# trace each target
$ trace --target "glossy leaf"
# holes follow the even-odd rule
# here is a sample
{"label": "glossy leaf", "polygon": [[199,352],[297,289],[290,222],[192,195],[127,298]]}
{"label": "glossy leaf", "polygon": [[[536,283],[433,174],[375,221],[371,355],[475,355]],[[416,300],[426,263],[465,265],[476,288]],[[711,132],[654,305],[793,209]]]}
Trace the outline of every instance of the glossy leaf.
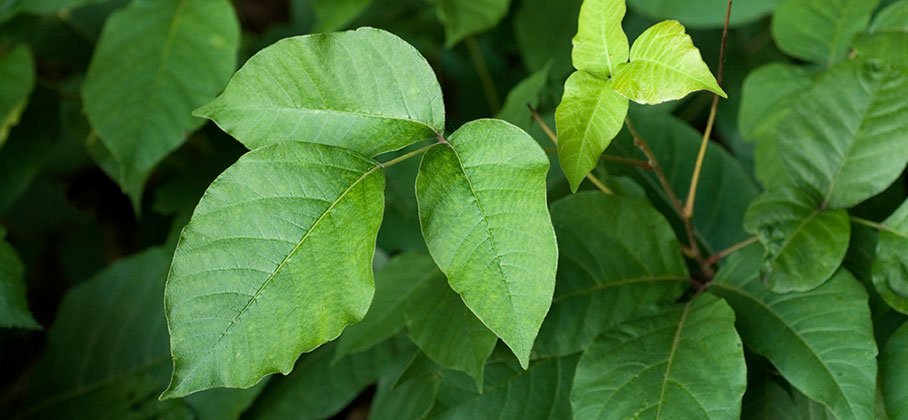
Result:
{"label": "glossy leaf", "polygon": [[888,305],[902,313],[908,313],[908,251],[908,200],[900,206],[901,207],[881,224],[885,227],[879,233],[876,252],[872,270],[873,283],[877,291]]}
{"label": "glossy leaf", "polygon": [[572,61],[575,68],[603,78],[610,76],[618,65],[626,63],[628,59],[629,49],[628,40],[621,25],[626,9],[625,0],[585,0],[580,11],[577,34],[573,39]]}
{"label": "glossy leaf", "polygon": [[544,152],[531,137],[516,127],[498,120],[480,120],[466,124],[453,134],[446,143],[435,146],[424,155],[416,183],[422,231],[431,254],[451,285],[477,317],[512,349],[524,367],[528,366],[530,351],[540,326],[551,304],[557,261],[556,241],[546,203],[545,179],[549,164]]}
{"label": "glossy leaf", "polygon": [[452,47],[468,36],[486,31],[496,26],[501,19],[506,15],[510,4],[510,0],[432,0],[436,3],[438,17],[445,29],[447,47]]}
{"label": "glossy leaf", "polygon": [[[742,410],[742,420],[836,420],[837,418],[823,405],[810,399],[786,383],[774,372],[754,372],[750,365],[748,372],[749,379],[748,389],[745,394]],[[755,373],[760,376],[755,379],[750,379]]]}
{"label": "glossy leaf", "polygon": [[561,200],[552,205],[552,216],[558,239],[560,256],[558,278],[552,307],[543,325],[534,353],[535,357],[561,356],[576,353],[586,349],[596,336],[609,327],[631,319],[655,304],[675,302],[689,285],[689,277],[678,241],[667,221],[644,200],[596,193],[580,193]]}
{"label": "glossy leaf", "polygon": [[650,315],[627,321],[603,333],[582,356],[578,365],[571,394],[571,401],[575,419],[676,418],[721,419],[736,419],[740,417],[741,401],[746,385],[746,370],[741,342],[734,328],[735,315],[725,302],[712,296],[704,295],[684,304],[667,306]]}
{"label": "glossy leaf", "polygon": [[[653,19],[677,19],[687,26],[700,29],[721,29],[724,25],[727,0],[688,0],[684,1],[670,0],[628,0],[629,5],[636,11]],[[744,1],[733,4],[733,10],[730,17],[730,26],[735,27],[750,23],[767,14],[778,4],[781,0],[760,0],[758,1]]]}
{"label": "glossy leaf", "polygon": [[867,26],[879,0],[785,0],[778,7],[773,17],[771,29],[773,38],[780,49],[789,55],[826,66],[830,66],[845,56],[853,38]]}
{"label": "glossy leaf", "polygon": [[185,141],[188,133],[202,125],[203,121],[190,115],[192,110],[208,101],[221,90],[234,69],[239,42],[239,25],[230,2],[226,0],[138,0],[113,14],[105,25],[92,58],[82,90],[85,112],[94,130],[119,165],[119,177],[116,181],[125,189],[147,175],[152,168]]}
{"label": "glossy leaf", "polygon": [[371,28],[353,31],[286,38],[258,52],[234,75],[224,92],[212,102],[196,111],[195,115],[211,119],[251,150],[278,142],[305,141],[341,146],[371,156],[402,148],[423,139],[433,137],[444,130],[444,108],[440,89],[431,68],[413,47],[391,33]]}
{"label": "glossy leaf", "polygon": [[369,310],[361,322],[348,327],[340,337],[335,354],[335,362],[346,355],[364,351],[388,339],[402,330],[406,323],[406,303],[416,295],[418,290],[436,276],[443,276],[439,271],[430,257],[417,254],[402,254],[393,258],[384,266],[375,273],[375,295]]}
{"label": "glossy leaf", "polygon": [[0,148],[4,144],[8,136],[10,128],[17,124],[23,111],[25,110],[29,95],[35,85],[35,66],[33,58],[28,48],[24,46],[19,46],[0,56]]}
{"label": "glossy leaf", "polygon": [[26,298],[26,288],[23,281],[24,267],[16,252],[10,244],[5,241],[6,231],[0,225],[0,327],[9,328],[41,329],[40,325],[35,321],[28,309],[28,304]]}
{"label": "glossy leaf", "polygon": [[654,25],[642,33],[635,41],[630,50],[630,62],[617,67],[613,74],[613,87],[617,92],[631,100],[643,104],[657,104],[685,97],[689,93],[701,90],[708,90],[723,97],[727,96],[715,79],[683,26],[678,21],[670,20]]}
{"label": "glossy leaf", "polygon": [[745,229],[758,238],[764,249],[763,263],[760,269],[760,276],[769,289],[777,293],[785,293],[795,291],[809,291],[825,283],[838,269],[848,249],[850,234],[849,215],[843,210],[823,209],[815,199],[801,191],[787,188],[765,193],[750,206],[745,217]]}
{"label": "glossy leaf", "polygon": [[564,96],[556,111],[556,124],[559,138],[558,155],[561,166],[571,186],[572,191],[576,191],[587,174],[596,167],[601,155],[621,129],[628,111],[628,100],[614,91],[612,82],[582,71],[577,71],[566,82]]}
{"label": "glossy leaf", "polygon": [[811,291],[785,294],[776,294],[764,287],[759,279],[760,251],[758,246],[751,246],[731,257],[719,272],[710,290],[726,299],[737,314],[736,326],[744,342],[750,350],[769,359],[778,371],[795,387],[807,396],[824,404],[841,419],[874,419],[877,347],[874,340],[866,291],[847,271],[841,270],[827,283]]}
{"label": "glossy leaf", "polygon": [[900,419],[908,415],[908,324],[901,327],[888,341],[880,355],[880,384],[884,402],[890,418],[895,419]]}
{"label": "glossy leaf", "polygon": [[852,206],[883,191],[899,177],[908,162],[908,119],[902,118],[898,110],[905,107],[904,93],[908,87],[908,71],[855,60],[843,64],[828,72],[811,91],[799,99],[797,108],[788,117],[779,130],[781,153],[790,175],[797,184],[814,189],[822,196],[822,202],[832,208],[844,208]]}
{"label": "glossy leaf", "polygon": [[217,386],[248,388],[270,373],[289,373],[300,353],[309,351],[338,336],[345,326],[361,320],[369,307],[374,291],[371,262],[383,209],[384,180],[377,163],[351,151],[327,145],[285,142],[248,153],[212,183],[182,234],[174,256],[165,295],[174,367],[173,380],[163,397],[170,398]]}

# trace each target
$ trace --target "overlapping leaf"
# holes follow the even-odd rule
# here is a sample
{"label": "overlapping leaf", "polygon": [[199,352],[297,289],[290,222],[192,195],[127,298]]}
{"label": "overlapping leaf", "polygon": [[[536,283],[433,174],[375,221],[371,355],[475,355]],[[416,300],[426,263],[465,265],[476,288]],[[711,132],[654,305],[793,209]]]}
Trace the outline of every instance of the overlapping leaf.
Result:
{"label": "overlapping leaf", "polygon": [[887,412],[892,419],[900,419],[908,415],[908,324],[899,329],[888,341],[880,355],[880,385]]}
{"label": "overlapping leaf", "polygon": [[824,404],[841,419],[874,419],[877,349],[874,339],[866,290],[847,271],[841,270],[824,285],[811,291],[776,295],[761,284],[758,273],[760,269],[760,250],[758,246],[751,246],[731,257],[719,272],[710,290],[726,299],[737,314],[736,326],[745,344],[754,352],[768,358],[779,372],[795,387],[807,396]]}
{"label": "overlapping leaf", "polygon": [[233,77],[225,90],[217,99],[200,109],[194,114],[214,120],[219,126],[249,148],[253,149],[278,142],[305,141],[341,146],[371,156],[402,148],[425,138],[434,137],[444,130],[444,106],[439,85],[430,67],[414,48],[399,38],[387,32],[370,28],[362,28],[355,31],[303,36],[284,39],[262,50],[250,59]]}
{"label": "overlapping leaf", "polygon": [[877,291],[886,302],[893,308],[903,313],[908,313],[908,200],[900,208],[881,224],[885,227],[879,234],[875,258],[873,264],[873,283]]}
{"label": "overlapping leaf", "polygon": [[315,0],[312,4],[317,20],[314,32],[329,32],[344,28],[367,8],[370,6],[373,0]]}
{"label": "overlapping leaf", "polygon": [[35,321],[28,309],[25,284],[23,282],[24,267],[13,247],[5,240],[6,230],[0,225],[0,327],[10,327],[32,329],[41,329],[40,325]]}
{"label": "overlapping leaf", "polygon": [[552,73],[559,76],[566,74],[571,71],[571,39],[576,35],[579,11],[582,5],[582,0],[525,0],[520,2],[514,18],[514,33],[519,50],[525,66],[528,70],[537,71],[552,62]]}
{"label": "overlapping leaf", "polygon": [[574,380],[571,399],[575,419],[673,418],[721,419],[736,419],[740,417],[741,401],[746,385],[746,370],[741,342],[734,328],[735,315],[725,301],[705,294],[689,302],[665,307],[655,313],[622,323],[603,333],[581,357]]}
{"label": "overlapping leaf", "polygon": [[10,128],[18,123],[20,117],[26,106],[27,101],[35,82],[35,70],[34,61],[28,48],[24,46],[19,46],[0,56],[0,148],[4,144],[8,136]]}
{"label": "overlapping leaf", "polygon": [[210,100],[222,88],[234,69],[239,42],[239,25],[230,2],[226,0],[138,0],[111,16],[100,37],[82,89],[85,111],[92,126],[120,167],[118,183],[125,188],[146,176],[156,164],[184,142],[189,132],[199,127],[204,122],[190,115],[192,110]]}
{"label": "overlapping leaf", "polygon": [[689,282],[688,272],[680,251],[680,246],[671,228],[663,217],[642,199],[615,196],[609,197],[596,193],[579,193],[559,201],[552,206],[552,214],[559,245],[560,257],[558,278],[553,305],[543,325],[534,353],[536,357],[564,356],[585,350],[597,335],[609,327],[630,319],[657,303],[671,303],[681,295]]}
{"label": "overlapping leaf", "polygon": [[444,143],[435,146],[424,155],[416,183],[422,231],[431,255],[454,289],[477,317],[512,349],[524,368],[528,365],[532,345],[551,303],[557,262],[557,246],[547,207],[545,179],[549,164],[544,152],[532,138],[518,128],[499,120],[479,120],[464,125]]}
{"label": "overlapping leaf", "polygon": [[299,355],[337,337],[346,325],[362,320],[372,299],[374,289],[371,262],[383,210],[384,180],[377,163],[346,149],[319,144],[284,142],[250,152],[215,180],[206,193],[183,232],[173,260],[165,296],[174,365],[173,381],[163,397],[177,397],[215,386],[249,387],[271,372],[289,373]]}
{"label": "overlapping leaf", "polygon": [[510,0],[434,0],[436,6],[439,19],[445,27],[446,39],[446,46],[451,48],[467,36],[485,31],[497,26],[498,22],[506,15],[510,4]]}
{"label": "overlapping leaf", "polygon": [[844,57],[854,37],[867,27],[872,13],[880,0],[785,0],[778,7],[773,17],[772,26],[772,34],[777,46],[783,51],[792,56],[824,65],[830,66]]}

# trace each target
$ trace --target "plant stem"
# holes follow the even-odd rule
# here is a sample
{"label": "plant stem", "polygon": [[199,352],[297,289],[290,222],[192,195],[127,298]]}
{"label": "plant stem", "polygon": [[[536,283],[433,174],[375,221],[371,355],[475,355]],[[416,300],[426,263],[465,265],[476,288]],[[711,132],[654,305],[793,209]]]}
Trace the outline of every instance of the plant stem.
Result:
{"label": "plant stem", "polygon": [[[529,104],[527,104],[532,117],[538,126],[539,125],[544,132],[556,146],[558,143],[557,135],[553,131],[534,108]],[[591,173],[587,173],[586,177],[595,187],[605,194],[611,195],[615,193],[600,180]]]}
{"label": "plant stem", "polygon": [[[690,187],[685,206],[683,216],[688,219],[692,218],[699,180],[708,144],[716,118],[718,104],[720,96],[714,93],[708,120],[701,143],[691,180]],[[733,0],[728,0],[720,49],[718,70],[717,75],[717,82],[721,87],[723,80],[723,76],[730,17]]]}
{"label": "plant stem", "polygon": [[436,142],[412,151],[411,151],[389,161],[381,163],[377,166],[384,168],[387,168],[393,166],[410,158],[420,155],[424,153],[429,149],[442,142]]}
{"label": "plant stem", "polygon": [[603,154],[600,159],[604,160],[632,166],[636,166],[646,170],[653,170],[652,166],[646,161],[635,159],[609,155]]}
{"label": "plant stem", "polygon": [[711,256],[706,260],[706,264],[712,267],[721,260],[730,255],[758,241],[758,237],[751,237],[743,241],[733,245],[728,248],[717,253]]}
{"label": "plant stem", "polygon": [[902,238],[908,239],[908,235],[902,232],[881,223],[875,222],[862,218],[854,216],[850,216],[851,221],[857,224],[872,228],[881,232],[885,232],[893,234]]}
{"label": "plant stem", "polygon": [[494,82],[480,47],[475,38],[471,35],[466,37],[464,40],[483,87],[486,99],[492,115],[497,114],[500,110],[500,102]]}

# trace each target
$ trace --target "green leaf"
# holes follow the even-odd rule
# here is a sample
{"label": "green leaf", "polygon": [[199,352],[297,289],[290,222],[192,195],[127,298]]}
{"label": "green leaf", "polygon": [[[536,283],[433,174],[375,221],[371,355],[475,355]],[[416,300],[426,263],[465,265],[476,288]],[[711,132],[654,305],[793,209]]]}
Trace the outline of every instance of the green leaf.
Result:
{"label": "green leaf", "polygon": [[63,12],[67,12],[87,5],[109,1],[110,0],[25,0],[21,8],[21,12],[39,14],[57,14]]}
{"label": "green leaf", "polygon": [[710,291],[724,297],[737,313],[736,327],[750,350],[768,358],[780,373],[795,387],[807,396],[824,404],[841,419],[872,419],[874,411],[877,349],[873,336],[867,293],[859,282],[846,270],[841,270],[827,283],[811,291],[785,294],[775,294],[762,285],[759,279],[760,257],[759,247],[751,246],[730,257],[717,275]]}
{"label": "green leaf", "polygon": [[543,324],[534,352],[535,357],[563,356],[585,350],[596,336],[609,327],[631,319],[655,304],[673,302],[679,298],[689,283],[688,271],[680,251],[680,246],[668,222],[644,200],[617,196],[607,196],[598,193],[579,193],[556,202],[551,208],[560,254],[558,278],[552,307]]}
{"label": "green leaf", "polygon": [[880,11],[876,16],[867,33],[859,35],[854,42],[854,46],[859,56],[882,59],[888,61],[892,64],[903,67],[908,67],[908,22],[908,1],[903,0],[892,4]]}
{"label": "green leaf", "polygon": [[779,5],[774,14],[771,27],[772,35],[779,49],[792,56],[827,66],[830,66],[845,57],[854,37],[866,28],[879,0],[786,0]]}
{"label": "green leaf", "polygon": [[313,32],[330,32],[345,28],[362,13],[367,8],[372,4],[373,0],[314,0],[312,4],[317,20]]}
{"label": "green leaf", "polygon": [[35,321],[28,309],[28,304],[26,298],[26,288],[23,281],[24,267],[16,252],[10,244],[4,240],[6,233],[5,229],[0,225],[0,327],[8,327],[30,329],[41,329],[40,325]]}
{"label": "green leaf", "polygon": [[479,120],[464,125],[443,144],[436,145],[424,155],[416,183],[422,231],[431,254],[451,285],[477,317],[512,349],[523,367],[527,367],[534,339],[551,304],[557,261],[557,245],[546,203],[545,179],[549,164],[546,155],[533,139],[518,128],[499,120]]}
{"label": "green leaf", "polygon": [[31,53],[27,47],[21,45],[4,54],[0,55],[0,148],[4,144],[9,134],[9,130],[18,123],[22,113],[25,109],[30,94],[35,84],[35,66]]}
{"label": "green leaf", "polygon": [[438,19],[444,25],[446,37],[445,45],[449,48],[457,44],[463,39],[468,36],[486,31],[497,26],[499,22],[508,12],[510,0],[434,0],[437,10]]}
{"label": "green leaf", "polygon": [[908,324],[904,324],[888,341],[880,355],[880,385],[887,412],[892,419],[901,419],[908,415]]}
{"label": "green leaf", "polygon": [[444,367],[465,372],[473,378],[479,390],[482,390],[484,364],[494,350],[497,338],[465,305],[461,298],[446,284],[445,279],[437,269],[433,269],[436,274],[423,283],[419,289],[408,302],[406,312],[406,323],[410,338],[432,361]]}
{"label": "green leaf", "polygon": [[850,234],[849,216],[845,210],[824,209],[808,194],[799,190],[785,188],[764,193],[750,206],[745,216],[745,228],[750,233],[757,236],[764,249],[763,263],[760,269],[761,278],[772,292],[783,293],[795,291],[809,291],[825,283],[838,269],[848,249]]}
{"label": "green leaf", "polygon": [[188,134],[204,122],[191,116],[192,110],[210,100],[224,85],[234,68],[239,42],[239,24],[230,2],[226,0],[137,0],[112,15],[106,22],[90,64],[82,90],[85,112],[92,126],[120,167],[118,182],[125,190],[145,176],[153,167],[184,142]]}
{"label": "green leaf", "polygon": [[540,100],[540,96],[547,83],[550,73],[551,65],[549,64],[521,81],[511,89],[502,108],[496,116],[496,118],[504,120],[513,124],[524,130],[530,130],[534,124],[531,114],[528,109],[528,105],[534,108],[538,107]]}
{"label": "green leaf", "polygon": [[159,402],[156,397],[166,385],[168,373],[167,333],[161,297],[170,253],[160,248],[153,248],[115,263],[91,279],[74,287],[64,296],[54,323],[49,329],[47,351],[38,362],[30,379],[27,405],[21,417],[38,419],[59,417],[62,412],[73,418],[159,418],[169,416],[189,416],[188,406],[203,419],[237,418],[258,391],[219,390],[198,394],[193,398],[225,399],[217,408],[207,407],[201,399]]}
{"label": "green leaf", "polygon": [[571,41],[577,32],[578,18],[579,11],[582,5],[582,0],[524,0],[519,2],[519,6],[514,18],[514,35],[525,67],[531,71],[537,71],[551,62],[552,66],[552,74],[557,77],[571,72],[571,56],[572,52]]}
{"label": "green leaf", "polygon": [[[726,16],[727,0],[688,0],[684,1],[670,0],[627,0],[631,7],[636,11],[652,19],[677,19],[690,28],[704,29],[723,28]],[[759,0],[757,1],[742,1],[734,3],[729,23],[731,27],[741,26],[754,21],[772,11],[781,0]]]}
{"label": "green leaf", "polygon": [[580,11],[577,34],[573,39],[572,61],[575,68],[580,71],[584,71],[600,77],[609,77],[615,70],[618,65],[626,63],[628,59],[629,49],[628,39],[623,30],[621,24],[626,12],[625,0],[585,0]]}
{"label": "green leaf", "polygon": [[668,20],[656,24],[645,31],[635,40],[630,52],[630,62],[618,66],[613,73],[613,87],[617,92],[631,100],[644,104],[657,104],[682,98],[693,91],[707,90],[723,97],[727,96],[715,79],[683,26],[678,21]]}
{"label": "green leaf", "polygon": [[387,32],[370,28],[353,31],[286,38],[258,52],[234,75],[224,92],[212,102],[196,111],[195,115],[212,119],[225,131],[253,150],[273,143],[300,140],[344,147],[371,156],[398,149],[426,138],[435,137],[444,130],[444,106],[439,85],[429,65],[411,45]]}
{"label": "green leaf", "polygon": [[571,401],[575,419],[675,418],[692,419],[736,419],[740,417],[741,402],[746,386],[746,371],[742,344],[734,328],[735,315],[723,300],[704,294],[685,304],[667,306],[649,316],[642,317],[619,324],[598,337],[579,361],[571,393]]}
{"label": "green leaf", "polygon": [[628,100],[617,93],[613,88],[614,84],[609,80],[600,78],[583,71],[577,71],[566,81],[564,96],[556,111],[556,123],[559,138],[558,153],[560,163],[574,193],[589,172],[596,167],[601,155],[621,129],[628,111]]}
{"label": "green leaf", "polygon": [[744,397],[742,412],[742,420],[836,420],[836,417],[826,407],[819,403],[811,400],[786,383],[774,372],[755,372],[749,365],[748,376],[752,377],[755,373],[760,376],[755,379],[749,379],[748,389]]}
{"label": "green leaf", "polygon": [[442,368],[435,364],[422,354],[419,353],[401,370],[395,374],[389,374],[384,376],[379,380],[375,397],[369,409],[369,419],[378,420],[419,419],[425,418],[434,405],[440,383],[444,374]]}
{"label": "green leaf", "polygon": [[897,110],[907,105],[904,93],[908,88],[908,72],[875,63],[849,61],[838,66],[827,73],[810,92],[801,97],[795,110],[779,128],[780,148],[789,174],[797,184],[815,190],[822,196],[823,204],[832,208],[845,208],[853,206],[883,191],[901,175],[908,160],[908,119],[902,117]]}
{"label": "green leaf", "polygon": [[876,15],[869,29],[869,33],[874,33],[892,31],[892,32],[899,31],[903,32],[908,31],[908,0],[898,0],[881,9]]}
{"label": "green leaf", "polygon": [[908,249],[908,201],[906,201],[893,214],[882,223],[883,227],[879,234],[876,251],[876,257],[873,263],[872,273],[873,283],[877,291],[888,305],[900,312],[908,314],[908,253],[904,252]]}
{"label": "green leaf", "polygon": [[270,372],[290,373],[297,356],[339,336],[345,326],[360,321],[368,309],[374,290],[371,263],[382,215],[384,179],[377,163],[347,149],[317,144],[284,142],[248,153],[212,182],[184,230],[173,259],[165,296],[174,367],[173,379],[163,398],[178,397],[215,386],[249,388]]}
{"label": "green leaf", "polygon": [[418,254],[403,254],[393,258],[375,274],[375,295],[368,312],[361,322],[348,327],[340,337],[335,355],[335,362],[346,355],[364,351],[384,341],[401,331],[406,323],[405,312],[406,302],[410,300],[424,284],[428,283],[431,278],[441,274],[430,257]]}
{"label": "green leaf", "polygon": [[805,92],[809,91],[813,84],[810,72],[803,67],[784,63],[772,63],[760,67],[748,74],[743,84],[738,123],[742,135],[749,140],[763,141],[764,138],[773,137],[779,124],[791,111]]}

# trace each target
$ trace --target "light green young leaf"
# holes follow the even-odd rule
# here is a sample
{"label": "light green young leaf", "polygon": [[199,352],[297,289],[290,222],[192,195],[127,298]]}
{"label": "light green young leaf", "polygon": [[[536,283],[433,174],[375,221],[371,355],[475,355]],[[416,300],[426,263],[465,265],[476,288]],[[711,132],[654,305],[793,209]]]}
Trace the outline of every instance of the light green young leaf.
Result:
{"label": "light green young leaf", "polygon": [[91,61],[82,90],[85,112],[98,136],[120,166],[118,182],[123,188],[128,188],[186,140],[187,134],[200,126],[204,122],[191,116],[192,110],[210,100],[224,85],[234,69],[239,45],[239,24],[230,2],[226,0],[137,0],[115,13],[107,20]]}
{"label": "light green young leaf", "polygon": [[499,120],[479,120],[464,125],[444,143],[433,147],[424,156],[416,182],[416,187],[422,231],[431,254],[451,285],[477,317],[507,344],[526,369],[534,340],[551,303],[557,262],[557,246],[547,207],[545,178],[549,165],[548,159],[535,140],[518,128]]}
{"label": "light green young leaf", "polygon": [[224,92],[212,102],[196,111],[195,115],[211,119],[251,150],[278,142],[307,141],[340,146],[371,156],[402,148],[426,138],[434,137],[444,130],[444,106],[440,88],[431,68],[418,51],[401,39],[387,32],[370,28],[362,28],[353,31],[286,38],[258,52],[234,75]]}
{"label": "light green young leaf", "polygon": [[509,8],[510,0],[434,0],[437,10],[438,19],[444,25],[446,37],[446,47],[450,48],[457,44],[465,37],[491,29],[498,25],[499,21],[505,17]]}
{"label": "light green young leaf", "polygon": [[757,236],[764,249],[763,263],[760,269],[761,278],[768,288],[776,293],[786,293],[794,291],[809,291],[825,283],[838,269],[847,251],[850,235],[850,223],[847,211],[824,209],[805,192],[789,188],[766,192],[752,203],[745,216],[745,230]]}
{"label": "light green young leaf", "polygon": [[367,8],[372,4],[373,0],[314,0],[312,4],[317,20],[313,32],[330,32],[345,28]]}
{"label": "light green young leaf", "polygon": [[667,306],[651,315],[624,322],[603,333],[580,358],[570,397],[575,419],[677,418],[682,419],[736,419],[740,417],[741,400],[746,388],[746,369],[741,341],[734,329],[735,314],[725,302],[713,296],[702,295],[687,303]]}
{"label": "light green young leaf", "polygon": [[599,77],[607,78],[613,73],[618,65],[626,63],[628,59],[629,49],[628,41],[621,24],[626,12],[625,0],[585,0],[580,11],[577,34],[573,39],[572,61],[575,68],[580,71],[584,71]]}
{"label": "light green young leaf", "polygon": [[556,202],[551,208],[560,254],[558,279],[552,307],[543,324],[534,352],[535,357],[561,356],[576,353],[586,349],[596,336],[607,328],[632,318],[655,304],[673,302],[679,298],[689,283],[689,275],[676,236],[663,216],[644,200],[596,193],[579,193]]}
{"label": "light green young leaf", "polygon": [[[629,5],[636,11],[654,20],[665,19],[677,19],[688,27],[700,29],[721,29],[724,25],[728,0],[628,0]],[[772,11],[781,0],[750,0],[734,2],[729,24],[732,27],[744,25],[752,22]]]}
{"label": "light green young leaf", "polygon": [[612,81],[595,76],[582,70],[571,75],[565,85],[564,97],[556,110],[556,125],[559,137],[558,150],[559,161],[573,191],[576,192],[580,184],[589,172],[596,167],[601,155],[621,129],[628,110],[628,100],[614,91]]}
{"label": "light green young leaf", "polygon": [[[154,248],[114,263],[91,279],[76,286],[64,296],[54,323],[49,329],[47,351],[38,362],[31,377],[27,405],[20,417],[39,419],[54,418],[63,413],[73,418],[165,418],[169,416],[189,416],[191,410],[200,419],[236,418],[251,402],[259,390],[212,390],[181,401],[157,401],[157,395],[167,385],[168,370],[167,332],[161,299],[170,252],[159,248]],[[219,405],[212,407],[206,402],[221,400]]]}
{"label": "light green young leaf", "polygon": [[645,31],[635,40],[630,52],[630,62],[618,66],[613,74],[613,87],[617,92],[631,100],[644,104],[656,104],[682,98],[693,91],[707,90],[723,97],[728,96],[718,84],[683,26],[675,20],[668,20],[656,24]]}
{"label": "light green young leaf", "polygon": [[17,124],[23,111],[25,110],[28,98],[35,84],[35,67],[31,52],[26,46],[21,45],[4,54],[0,55],[0,147],[1,149],[8,136],[10,128]]}
{"label": "light green young leaf", "polygon": [[477,385],[477,389],[482,390],[483,382],[483,369],[497,342],[497,338],[465,305],[459,296],[447,285],[444,277],[438,270],[433,268],[436,275],[425,281],[408,302],[406,310],[406,321],[409,337],[432,361],[444,367],[465,372],[473,378]]}
{"label": "light green young leaf", "polygon": [[794,182],[817,191],[822,197],[822,202],[830,208],[848,208],[883,191],[899,177],[908,163],[908,120],[898,111],[906,106],[904,91],[908,91],[908,71],[872,63],[853,60],[837,66],[826,74],[811,91],[800,98],[797,107],[786,119],[779,128],[780,145],[783,159]]}
{"label": "light green young leaf", "polygon": [[428,256],[417,254],[402,254],[391,259],[388,263],[375,273],[375,295],[369,310],[361,322],[348,327],[340,337],[334,357],[335,362],[346,355],[364,351],[386,340],[401,331],[405,326],[406,321],[405,304],[416,292],[434,276],[442,276],[432,259]]}
{"label": "light green young leaf", "polygon": [[250,387],[271,372],[289,373],[299,355],[337,337],[347,325],[361,321],[373,297],[374,287],[371,263],[384,207],[384,180],[379,164],[349,150],[319,144],[284,142],[249,152],[212,182],[182,234],[168,278],[165,299],[174,365],[172,383],[162,398],[174,398],[212,387]]}
{"label": "light green young leaf", "polygon": [[908,415],[908,324],[905,324],[893,335],[889,339],[880,355],[880,385],[887,412],[892,419],[901,419]]}
{"label": "light green young leaf", "polygon": [[908,201],[905,201],[893,214],[882,223],[885,228],[879,233],[875,257],[872,270],[873,283],[878,293],[888,305],[900,312],[908,314],[908,251]]}
{"label": "light green young leaf", "polygon": [[879,0],[785,0],[777,8],[774,14],[771,27],[773,38],[781,51],[795,57],[827,66],[831,66],[845,56],[855,36],[866,28]]}
{"label": "light green young leaf", "polygon": [[24,267],[16,252],[10,244],[4,240],[7,232],[0,225],[0,327],[32,329],[41,329],[40,325],[35,321],[28,309],[28,304],[26,298],[26,289],[23,279]]}
{"label": "light green young leaf", "polygon": [[750,350],[769,359],[779,372],[795,387],[807,396],[824,404],[842,420],[868,420],[874,418],[874,412],[877,364],[875,358],[877,351],[872,328],[867,294],[862,285],[845,270],[841,270],[827,283],[811,291],[785,294],[776,294],[765,288],[759,279],[761,252],[758,246],[751,246],[730,257],[717,275],[710,291],[724,297],[737,313],[736,327]]}

